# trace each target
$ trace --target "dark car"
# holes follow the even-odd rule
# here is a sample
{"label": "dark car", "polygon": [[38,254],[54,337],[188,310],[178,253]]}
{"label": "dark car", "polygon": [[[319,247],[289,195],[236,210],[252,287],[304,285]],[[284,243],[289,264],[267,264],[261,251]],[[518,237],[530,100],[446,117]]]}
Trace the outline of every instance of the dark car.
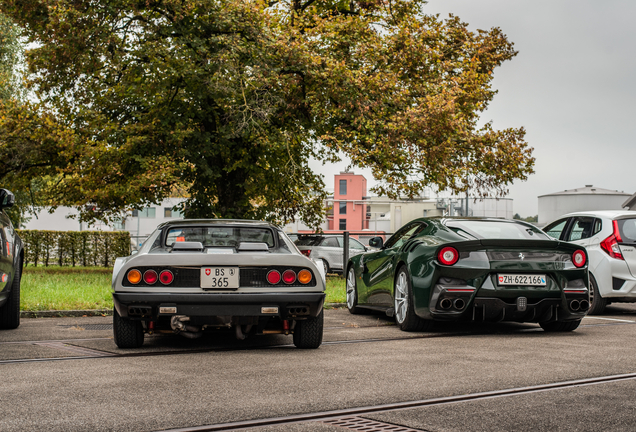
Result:
{"label": "dark car", "polygon": [[484,219],[422,218],[410,222],[399,230],[384,245],[381,238],[372,239],[369,244],[382,249],[352,257],[347,266],[347,305],[350,313],[359,313],[365,308],[385,311],[389,315],[395,315],[398,326],[404,331],[422,331],[430,328],[434,321],[509,321],[538,323],[545,331],[571,331],[577,328],[590,306],[587,263],[587,253],[582,247],[552,239],[539,229],[525,222],[499,219]]}
{"label": "dark car", "polygon": [[18,327],[20,323],[20,284],[24,255],[22,241],[15,231],[11,222],[4,210],[13,206],[15,201],[15,195],[6,189],[0,189],[0,224],[2,228],[0,235],[2,240],[0,258],[0,329],[14,329]]}
{"label": "dark car", "polygon": [[114,340],[119,348],[141,347],[145,333],[158,332],[179,334],[188,338],[197,338],[207,331],[232,329],[238,339],[243,339],[249,334],[293,334],[293,343],[300,348],[317,348],[322,344],[325,285],[323,273],[313,262],[302,255],[280,228],[269,223],[256,221],[215,219],[211,220],[175,220],[161,224],[145,242],[139,252],[125,258],[117,258],[113,271],[114,326]]}

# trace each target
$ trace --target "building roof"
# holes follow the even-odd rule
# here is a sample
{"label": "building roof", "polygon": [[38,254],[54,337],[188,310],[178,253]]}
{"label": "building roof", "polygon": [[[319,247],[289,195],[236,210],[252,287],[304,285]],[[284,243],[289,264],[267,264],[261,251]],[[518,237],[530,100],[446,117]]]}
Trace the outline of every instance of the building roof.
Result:
{"label": "building roof", "polygon": [[605,189],[603,188],[595,187],[592,185],[586,185],[584,187],[556,192],[549,194],[539,196],[539,198],[544,197],[552,196],[573,195],[619,195],[627,196],[631,195],[622,191]]}
{"label": "building roof", "polygon": [[629,197],[622,205],[623,208],[627,207],[630,208],[636,204],[636,193],[635,193]]}

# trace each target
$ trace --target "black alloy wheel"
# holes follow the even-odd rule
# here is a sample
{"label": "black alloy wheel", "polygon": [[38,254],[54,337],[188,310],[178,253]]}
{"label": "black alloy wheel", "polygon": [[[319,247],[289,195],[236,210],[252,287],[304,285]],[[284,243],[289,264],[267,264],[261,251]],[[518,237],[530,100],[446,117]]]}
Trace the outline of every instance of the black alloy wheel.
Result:
{"label": "black alloy wheel", "polygon": [[394,284],[394,306],[396,322],[399,328],[403,331],[430,331],[435,323],[431,320],[426,320],[421,318],[415,314],[413,297],[411,279],[406,266],[402,266],[397,273]]}
{"label": "black alloy wheel", "polygon": [[361,308],[357,307],[358,303],[358,297],[356,276],[353,267],[350,267],[347,273],[346,286],[346,299],[348,311],[352,314],[358,314],[362,313]]}

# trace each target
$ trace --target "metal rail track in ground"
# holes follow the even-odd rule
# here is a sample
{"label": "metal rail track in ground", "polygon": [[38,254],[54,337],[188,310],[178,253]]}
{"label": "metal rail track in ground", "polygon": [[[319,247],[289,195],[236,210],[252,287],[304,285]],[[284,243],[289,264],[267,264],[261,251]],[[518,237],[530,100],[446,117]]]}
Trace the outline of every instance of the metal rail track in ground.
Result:
{"label": "metal rail track in ground", "polygon": [[[155,357],[162,356],[217,352],[226,352],[252,350],[267,349],[294,348],[293,344],[253,346],[233,346],[229,347],[217,346],[209,348],[129,353],[114,353],[107,351],[94,350],[75,345],[74,343],[93,340],[107,340],[113,338],[98,338],[70,339],[64,340],[20,341],[0,342],[0,346],[5,345],[35,345],[46,346],[80,354],[79,356],[32,358],[0,360],[0,364],[45,362],[54,361],[75,360],[105,358]],[[322,346],[399,341],[419,339],[442,338],[464,336],[491,335],[502,334],[489,331],[478,330],[480,331],[468,331],[426,334],[422,335],[412,334],[401,336],[382,338],[345,340],[323,342]],[[613,322],[611,323],[581,325],[579,328],[624,325],[632,325],[636,322]],[[511,333],[544,332],[540,327],[517,330]]]}
{"label": "metal rail track in ground", "polygon": [[[372,423],[378,423],[377,429],[364,428],[364,418],[359,416],[395,411],[451,404],[495,398],[522,395],[585,386],[603,384],[636,379],[636,373],[614,375],[525,387],[512,388],[508,389],[429,399],[396,403],[320,412],[279,417],[191,427],[166,430],[163,432],[208,432],[231,431],[288,425],[297,423],[320,422],[352,430],[405,431],[418,431],[417,429],[407,428],[399,425],[370,421]],[[354,423],[359,423],[362,428],[356,428]]]}

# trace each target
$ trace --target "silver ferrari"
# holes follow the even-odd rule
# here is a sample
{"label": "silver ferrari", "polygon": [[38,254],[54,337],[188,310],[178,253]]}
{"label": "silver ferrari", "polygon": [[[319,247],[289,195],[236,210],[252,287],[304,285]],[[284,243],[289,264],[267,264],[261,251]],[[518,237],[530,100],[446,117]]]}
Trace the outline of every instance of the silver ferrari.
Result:
{"label": "silver ferrari", "polygon": [[252,335],[277,333],[292,335],[294,344],[300,348],[317,348],[322,344],[323,324],[323,306],[325,295],[325,276],[322,267],[302,255],[280,228],[267,222],[240,220],[213,219],[209,220],[175,220],[159,225],[137,252],[128,257],[117,258],[114,266],[112,284],[114,304],[113,326],[115,342],[119,348],[137,348],[142,346],[145,334],[172,332],[190,338],[199,338],[207,331],[232,328],[239,340]]}

